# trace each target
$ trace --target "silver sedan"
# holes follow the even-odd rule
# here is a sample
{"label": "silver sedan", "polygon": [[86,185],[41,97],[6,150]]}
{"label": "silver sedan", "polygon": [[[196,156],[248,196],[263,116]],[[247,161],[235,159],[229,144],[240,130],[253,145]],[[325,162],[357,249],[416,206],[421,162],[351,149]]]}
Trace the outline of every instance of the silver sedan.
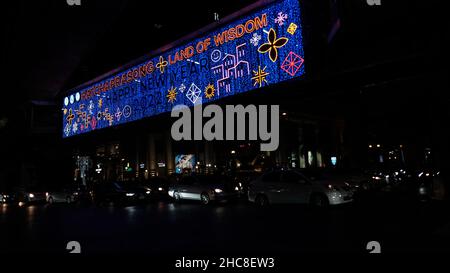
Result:
{"label": "silver sedan", "polygon": [[67,203],[69,204],[75,201],[75,197],[74,195],[78,193],[73,193],[69,191],[56,191],[54,192],[46,192],[46,201],[48,204],[59,203]]}
{"label": "silver sedan", "polygon": [[204,204],[208,204],[212,201],[224,201],[236,198],[239,196],[239,188],[228,179],[224,177],[212,176],[191,176],[183,178],[179,183],[170,187],[169,186],[168,195],[177,201],[184,200],[195,200],[200,201]]}
{"label": "silver sedan", "polygon": [[270,204],[281,203],[287,203],[310,204],[319,207],[348,203],[353,201],[353,191],[348,184],[334,182],[330,180],[312,180],[304,175],[299,170],[279,170],[269,172],[261,176],[257,179],[250,183],[248,194],[248,200],[262,206]]}

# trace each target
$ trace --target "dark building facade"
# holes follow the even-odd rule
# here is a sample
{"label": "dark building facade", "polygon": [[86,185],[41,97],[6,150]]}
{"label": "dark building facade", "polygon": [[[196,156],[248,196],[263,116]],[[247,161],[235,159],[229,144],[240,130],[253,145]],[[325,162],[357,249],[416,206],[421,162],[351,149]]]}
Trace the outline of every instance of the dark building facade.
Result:
{"label": "dark building facade", "polygon": [[[442,93],[440,86],[449,86],[439,65],[439,59],[444,53],[434,40],[441,39],[443,44],[449,41],[438,33],[445,33],[444,28],[420,37],[412,34],[426,27],[412,18],[420,10],[410,6],[407,11],[401,12],[401,5],[388,7],[401,13],[379,11],[367,5],[345,3],[341,1],[324,1],[320,4],[305,0],[301,5],[305,76],[297,79],[291,79],[267,86],[257,92],[252,91],[224,98],[213,102],[220,105],[280,104],[280,138],[278,150],[271,152],[260,152],[258,141],[173,141],[170,131],[174,120],[167,112],[111,127],[63,139],[65,149],[73,155],[73,170],[71,179],[82,182],[114,180],[142,180],[154,175],[166,176],[176,172],[180,156],[192,155],[195,159],[181,171],[207,173],[218,170],[233,171],[245,170],[260,171],[276,166],[307,168],[372,168],[385,164],[395,164],[415,169],[430,166],[439,169],[448,162],[447,156],[449,149],[446,139],[448,131],[445,121],[448,116],[448,101]],[[243,16],[253,9],[258,9],[260,3],[224,21],[220,26]],[[410,14],[400,25],[394,22],[396,14]],[[115,74],[116,70],[84,85],[89,85]],[[385,21],[379,24],[373,23],[380,14],[385,15]],[[225,78],[215,89],[226,88]],[[70,96],[72,90],[61,94],[61,99]],[[130,65],[141,63],[143,59],[139,59]],[[199,37],[195,34],[188,37],[194,39]],[[246,70],[240,64],[240,73]],[[129,65],[118,70],[126,70]]]}

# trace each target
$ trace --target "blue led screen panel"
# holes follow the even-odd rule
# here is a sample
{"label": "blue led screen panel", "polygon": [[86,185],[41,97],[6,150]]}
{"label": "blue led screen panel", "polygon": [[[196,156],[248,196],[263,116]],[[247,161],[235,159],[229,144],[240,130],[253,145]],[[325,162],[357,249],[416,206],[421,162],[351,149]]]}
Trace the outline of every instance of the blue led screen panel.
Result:
{"label": "blue led screen panel", "polygon": [[301,76],[305,73],[301,15],[298,0],[282,0],[270,4],[212,32],[185,44],[169,50],[151,58],[135,66],[117,73],[110,77],[78,90],[74,91],[63,99],[63,137],[68,137],[149,117],[170,111],[175,105],[182,104],[189,106],[215,101],[221,98],[257,89]]}

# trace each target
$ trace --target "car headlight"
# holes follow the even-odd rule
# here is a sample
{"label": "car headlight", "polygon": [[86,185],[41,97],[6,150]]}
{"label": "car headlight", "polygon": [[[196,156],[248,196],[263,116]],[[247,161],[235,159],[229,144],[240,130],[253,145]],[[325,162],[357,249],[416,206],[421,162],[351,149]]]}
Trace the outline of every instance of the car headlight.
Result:
{"label": "car headlight", "polygon": [[128,197],[131,197],[135,195],[135,193],[126,193],[127,198]]}
{"label": "car headlight", "polygon": [[216,194],[217,193],[221,193],[224,191],[222,189],[218,189],[218,188],[214,190]]}
{"label": "car headlight", "polygon": [[33,193],[30,193],[29,196],[29,198],[34,198],[35,197]]}
{"label": "car headlight", "polygon": [[163,191],[164,190],[161,186],[160,188],[159,186],[158,191]]}
{"label": "car headlight", "polygon": [[235,191],[239,191],[239,187],[236,186],[235,189]]}
{"label": "car headlight", "polygon": [[328,190],[333,191],[337,191],[337,188],[334,186],[330,184],[328,184],[327,188],[328,186]]}
{"label": "car headlight", "polygon": [[372,176],[372,179],[376,180],[380,180],[383,179],[379,176]]}
{"label": "car headlight", "polygon": [[147,189],[146,194],[151,194],[151,192],[152,191],[148,190]]}

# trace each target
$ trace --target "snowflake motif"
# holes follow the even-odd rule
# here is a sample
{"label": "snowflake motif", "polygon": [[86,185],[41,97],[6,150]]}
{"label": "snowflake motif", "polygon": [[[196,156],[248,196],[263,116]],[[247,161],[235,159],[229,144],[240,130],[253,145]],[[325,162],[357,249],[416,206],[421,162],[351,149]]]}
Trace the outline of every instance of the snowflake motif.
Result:
{"label": "snowflake motif", "polygon": [[78,130],[78,123],[76,122],[74,123],[73,124],[73,133],[76,133]]}
{"label": "snowflake motif", "polygon": [[186,96],[194,105],[198,99],[199,98],[201,93],[201,89],[197,87],[193,82],[189,89],[187,93],[186,92]]}
{"label": "snowflake motif", "polygon": [[254,45],[252,46],[258,46],[259,42],[261,39],[262,38],[261,35],[260,35],[256,33],[255,32],[250,40],[250,43]]}
{"label": "snowflake motif", "polygon": [[65,127],[64,132],[66,136],[69,136],[71,127],[68,122]]}
{"label": "snowflake motif", "polygon": [[88,108],[89,114],[93,115],[91,114],[93,114],[93,110],[95,106],[94,107],[94,102],[91,100],[90,100]]}
{"label": "snowflake motif", "polygon": [[186,88],[186,87],[183,83],[179,86],[178,90],[182,93],[184,93],[184,92]]}
{"label": "snowflake motif", "polygon": [[284,24],[288,17],[288,15],[283,13],[284,12],[279,12],[277,16],[277,18],[275,18],[275,23],[279,25],[280,26],[284,25]]}

